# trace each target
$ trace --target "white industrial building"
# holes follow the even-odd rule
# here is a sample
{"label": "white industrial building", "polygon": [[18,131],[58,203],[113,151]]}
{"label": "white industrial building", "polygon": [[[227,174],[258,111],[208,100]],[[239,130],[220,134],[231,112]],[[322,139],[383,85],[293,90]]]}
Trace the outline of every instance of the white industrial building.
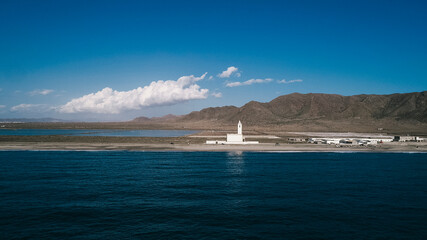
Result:
{"label": "white industrial building", "polygon": [[394,141],[403,142],[423,142],[424,140],[425,139],[420,137],[414,136],[395,136]]}
{"label": "white industrial building", "polygon": [[225,141],[212,140],[208,140],[207,139],[206,144],[257,144],[260,142],[256,141],[245,141],[245,138],[242,133],[242,124],[240,120],[238,123],[237,130],[237,134],[227,134],[227,140]]}
{"label": "white industrial building", "polygon": [[381,138],[344,138],[346,139],[340,138],[311,138],[309,139],[309,143],[322,144],[329,144],[342,145],[340,144],[347,145],[373,145],[381,143],[392,142],[394,138],[390,137],[383,137]]}

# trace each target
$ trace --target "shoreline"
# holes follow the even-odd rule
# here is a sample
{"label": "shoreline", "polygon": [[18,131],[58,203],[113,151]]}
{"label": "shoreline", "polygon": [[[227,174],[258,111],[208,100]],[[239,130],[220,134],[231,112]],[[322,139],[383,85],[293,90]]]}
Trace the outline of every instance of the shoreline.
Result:
{"label": "shoreline", "polygon": [[352,152],[396,152],[427,153],[427,144],[411,143],[413,144],[383,144],[379,146],[356,146],[336,147],[335,145],[317,144],[282,144],[276,145],[272,143],[262,143],[255,145],[208,145],[200,143],[185,144],[179,143],[175,144],[157,143],[100,143],[66,142],[0,142],[0,151],[139,151],[166,152],[171,151],[194,152],[234,152],[238,151],[251,152],[345,152],[343,153]]}

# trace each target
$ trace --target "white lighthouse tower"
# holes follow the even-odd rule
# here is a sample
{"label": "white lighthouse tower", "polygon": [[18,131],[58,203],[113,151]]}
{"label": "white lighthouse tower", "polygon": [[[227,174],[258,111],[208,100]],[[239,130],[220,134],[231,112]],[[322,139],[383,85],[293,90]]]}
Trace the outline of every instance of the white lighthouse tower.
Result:
{"label": "white lighthouse tower", "polygon": [[227,134],[227,143],[242,143],[244,142],[244,138],[242,134],[242,124],[240,120],[238,123],[237,130],[237,134]]}
{"label": "white lighthouse tower", "polygon": [[260,142],[256,141],[245,141],[245,138],[242,133],[242,124],[240,120],[239,121],[237,127],[237,134],[235,133],[229,134],[228,133],[226,137],[227,141],[222,141],[214,140],[216,141],[208,140],[207,139],[206,144],[220,144],[224,145],[225,144],[257,144]]}

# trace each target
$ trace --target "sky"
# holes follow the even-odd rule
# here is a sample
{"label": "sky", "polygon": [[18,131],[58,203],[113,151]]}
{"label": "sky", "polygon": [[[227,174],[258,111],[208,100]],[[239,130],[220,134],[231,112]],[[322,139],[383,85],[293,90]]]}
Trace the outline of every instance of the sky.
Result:
{"label": "sky", "polygon": [[0,118],[56,118],[65,120],[102,121],[125,121],[141,116],[151,117],[172,114],[180,115],[210,107],[230,105],[241,106],[250,101],[268,102],[281,95],[293,93],[326,93],[346,95],[421,92],[427,89],[427,1],[232,1],[83,1],[73,0],[53,1],[45,0],[39,1],[1,0],[0,5]]}

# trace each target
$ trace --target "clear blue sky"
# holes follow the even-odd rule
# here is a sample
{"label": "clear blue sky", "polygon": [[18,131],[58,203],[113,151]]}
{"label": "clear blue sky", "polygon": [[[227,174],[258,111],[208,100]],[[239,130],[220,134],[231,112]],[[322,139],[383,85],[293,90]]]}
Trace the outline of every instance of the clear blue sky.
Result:
{"label": "clear blue sky", "polygon": [[[25,117],[54,117],[64,119],[100,120],[126,120],[138,116],[160,116],[166,114],[184,114],[210,106],[241,105],[251,100],[266,102],[280,95],[296,92],[334,93],[343,95],[366,94],[384,94],[427,91],[427,1],[151,1],[12,1],[2,0],[0,7],[0,118]],[[228,77],[218,75],[232,66],[238,68]],[[179,77],[194,75],[184,86],[179,84]],[[113,92],[99,92],[107,87]],[[157,80],[171,80],[168,84]],[[141,89],[153,83],[152,88]]]}

